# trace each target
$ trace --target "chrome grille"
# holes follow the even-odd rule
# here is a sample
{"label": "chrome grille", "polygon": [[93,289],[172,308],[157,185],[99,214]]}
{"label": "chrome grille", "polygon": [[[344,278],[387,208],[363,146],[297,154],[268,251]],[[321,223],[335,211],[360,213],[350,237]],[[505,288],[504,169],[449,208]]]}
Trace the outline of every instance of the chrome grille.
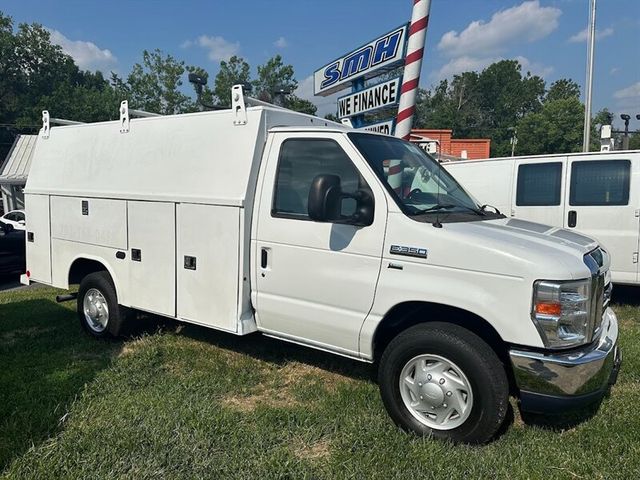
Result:
{"label": "chrome grille", "polygon": [[591,301],[590,330],[591,334],[590,341],[599,336],[603,318],[603,314],[609,303],[611,295],[612,287],[610,282],[605,285],[606,277],[606,273],[608,266],[608,260],[607,253],[600,248],[597,248],[584,256],[584,261],[591,271],[591,292],[592,297]]}

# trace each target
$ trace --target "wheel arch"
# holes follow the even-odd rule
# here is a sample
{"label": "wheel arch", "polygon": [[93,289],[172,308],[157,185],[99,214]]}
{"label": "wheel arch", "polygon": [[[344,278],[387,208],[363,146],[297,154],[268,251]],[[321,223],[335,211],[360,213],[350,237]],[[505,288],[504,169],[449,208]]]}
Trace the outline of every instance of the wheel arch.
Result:
{"label": "wheel arch", "polygon": [[408,328],[421,323],[435,322],[435,321],[455,324],[464,328],[477,335],[491,347],[504,365],[510,381],[512,376],[507,344],[490,322],[478,315],[465,309],[449,305],[431,302],[419,301],[407,301],[396,305],[389,310],[378,324],[374,332],[372,349],[374,361],[378,362],[387,345],[400,333]]}
{"label": "wheel arch", "polygon": [[77,255],[70,263],[68,270],[67,279],[68,285],[80,283],[85,276],[91,273],[102,271],[106,271],[109,275],[115,288],[118,299],[121,298],[117,278],[113,270],[105,260],[98,256],[83,254],[81,255]]}

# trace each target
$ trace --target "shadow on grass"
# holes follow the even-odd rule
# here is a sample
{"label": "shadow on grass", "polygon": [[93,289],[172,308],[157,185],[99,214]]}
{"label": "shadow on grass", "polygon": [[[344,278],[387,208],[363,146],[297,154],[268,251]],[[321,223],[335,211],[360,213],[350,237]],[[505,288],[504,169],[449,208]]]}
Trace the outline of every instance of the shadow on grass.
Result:
{"label": "shadow on grass", "polygon": [[574,411],[564,411],[557,414],[536,414],[525,412],[520,412],[522,420],[525,424],[556,432],[572,429],[590,420],[597,414],[603,400],[601,400],[589,405]]}
{"label": "shadow on grass", "polygon": [[616,304],[635,306],[640,306],[640,287],[634,286],[618,285],[614,285],[612,295],[612,302]]}
{"label": "shadow on grass", "polygon": [[42,298],[18,301],[0,305],[0,473],[14,458],[61,430],[67,408],[82,391],[85,384],[93,379],[99,371],[108,366],[114,353],[121,347],[115,342],[97,341],[89,337],[81,330],[74,311],[55,303],[53,299]]}
{"label": "shadow on grass", "polygon": [[126,332],[127,336],[135,337],[146,333],[151,334],[163,329],[171,330],[195,340],[203,341],[227,350],[247,355],[253,358],[281,366],[293,361],[305,364],[355,379],[376,382],[376,370],[373,365],[322,351],[267,337],[259,333],[250,334],[245,336],[239,336],[205,327],[180,322],[172,319],[151,315],[139,315],[133,327]]}

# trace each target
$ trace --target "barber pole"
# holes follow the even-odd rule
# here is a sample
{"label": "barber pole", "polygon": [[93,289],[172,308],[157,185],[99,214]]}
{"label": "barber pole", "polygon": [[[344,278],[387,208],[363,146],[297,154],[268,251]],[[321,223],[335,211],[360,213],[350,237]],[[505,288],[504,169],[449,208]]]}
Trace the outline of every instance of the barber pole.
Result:
{"label": "barber pole", "polygon": [[[395,136],[403,139],[409,140],[415,112],[415,108],[424,49],[431,2],[431,0],[414,0],[412,15],[409,31],[407,53],[405,60],[405,64],[395,132]],[[400,159],[390,161],[388,183],[398,194],[402,194],[402,168]]]}

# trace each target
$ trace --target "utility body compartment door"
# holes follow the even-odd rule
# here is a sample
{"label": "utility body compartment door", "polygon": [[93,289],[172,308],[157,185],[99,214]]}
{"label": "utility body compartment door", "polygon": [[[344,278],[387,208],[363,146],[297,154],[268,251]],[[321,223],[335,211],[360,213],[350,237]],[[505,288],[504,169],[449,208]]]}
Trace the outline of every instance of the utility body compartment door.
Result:
{"label": "utility body compartment door", "polygon": [[177,270],[177,302],[178,318],[187,321],[233,332],[237,330],[240,244],[240,208],[236,207],[192,204],[177,204],[178,239],[176,264]]}
{"label": "utility body compartment door", "polygon": [[51,284],[51,243],[50,220],[50,203],[48,195],[25,194],[26,220],[26,264],[32,279],[47,284]]}
{"label": "utility body compartment door", "polygon": [[[387,215],[386,198],[377,180],[357,151],[343,134],[309,133],[275,133],[261,177],[260,203],[254,216],[252,232],[253,298],[259,331],[348,355],[359,355],[359,331],[372,306],[380,270]],[[374,224],[365,226],[312,221],[308,216],[307,204],[311,181],[320,173],[340,176],[343,191],[350,193],[368,187],[375,200]],[[355,209],[355,202],[347,200],[342,207]]]}
{"label": "utility body compartment door", "polygon": [[129,290],[128,295],[132,307],[151,312],[174,317],[175,313],[175,204],[171,203],[136,201],[127,201],[127,216],[129,247],[125,260],[129,265]]}

